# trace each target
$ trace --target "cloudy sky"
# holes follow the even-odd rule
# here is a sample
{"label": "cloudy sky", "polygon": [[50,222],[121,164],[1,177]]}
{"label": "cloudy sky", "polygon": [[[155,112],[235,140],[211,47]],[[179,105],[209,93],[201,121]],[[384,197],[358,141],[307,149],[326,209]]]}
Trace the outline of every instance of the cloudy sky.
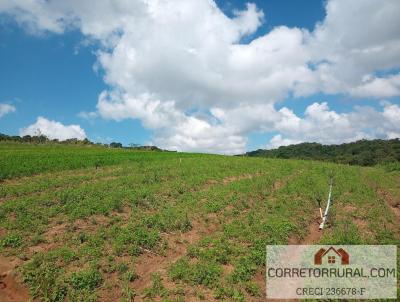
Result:
{"label": "cloudy sky", "polygon": [[294,0],[245,2],[237,0],[99,0],[95,2],[87,0],[0,0],[0,132],[20,135],[41,133],[53,138],[87,137],[93,141],[152,144],[168,149],[233,154],[258,148],[269,148],[306,141],[330,144],[348,142],[364,138],[400,138],[400,0],[358,0],[298,1]]}

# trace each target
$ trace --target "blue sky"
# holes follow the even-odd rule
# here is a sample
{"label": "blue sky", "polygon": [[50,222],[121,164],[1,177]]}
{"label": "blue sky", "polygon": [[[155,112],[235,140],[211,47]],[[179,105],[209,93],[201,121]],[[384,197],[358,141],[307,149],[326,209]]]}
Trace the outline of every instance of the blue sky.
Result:
{"label": "blue sky", "polygon": [[35,122],[38,115],[67,124],[82,124],[90,140],[108,143],[115,140],[127,144],[131,142],[144,143],[149,139],[151,133],[142,127],[139,120],[127,120],[119,122],[107,121],[99,119],[95,123],[81,119],[76,115],[83,110],[90,110],[96,106],[98,94],[108,86],[103,82],[101,71],[95,72],[93,67],[96,61],[94,47],[81,45],[84,38],[80,32],[74,31],[62,35],[47,33],[41,36],[30,35],[14,22],[3,22],[0,28],[0,57],[1,61],[0,78],[0,100],[14,104],[17,108],[16,112],[0,119],[0,126],[1,132],[18,136],[19,129]]}
{"label": "blue sky", "polygon": [[[332,78],[340,74],[340,67],[354,77],[354,83],[352,87],[343,84],[333,92],[329,91],[331,86],[321,88],[325,83],[315,85],[310,93],[298,93],[292,84],[269,97],[266,89],[266,100],[260,99],[261,92],[240,96],[240,100],[226,92],[226,103],[215,100],[208,95],[202,99],[199,95],[209,87],[205,84],[200,86],[199,92],[191,99],[190,93],[175,92],[152,79],[162,78],[165,72],[174,77],[174,68],[155,69],[151,66],[138,66],[150,79],[142,79],[142,75],[130,70],[121,70],[121,74],[132,72],[131,83],[119,78],[113,73],[119,65],[101,62],[99,52],[112,54],[124,37],[117,44],[103,46],[111,34],[95,31],[89,34],[86,27],[67,24],[53,26],[35,21],[25,22],[12,5],[5,6],[0,17],[0,103],[12,105],[16,110],[0,116],[0,132],[15,135],[35,123],[39,116],[66,126],[78,124],[90,140],[105,142],[117,141],[127,144],[133,142],[142,144],[153,143],[179,150],[234,153],[242,149],[248,150],[304,141],[318,141],[324,143],[338,143],[359,138],[393,138],[400,130],[394,125],[397,120],[397,110],[400,100],[396,91],[400,86],[396,77],[399,73],[399,65],[393,57],[360,70],[347,70],[348,63],[332,67]],[[326,17],[325,1],[253,1],[256,6],[255,12],[262,12],[263,16],[252,14],[244,1],[227,1],[217,0],[216,4],[221,12],[231,20],[235,20],[236,11],[249,11],[249,17],[240,25],[249,32],[241,36],[239,44],[246,45],[272,32],[277,32],[275,40],[296,38],[296,28],[303,29],[303,39],[314,32],[316,23],[322,24]],[[177,109],[163,118],[174,120],[178,114],[184,115],[180,119],[189,119],[181,125],[163,126],[154,125],[153,119],[149,119],[149,113],[136,113],[128,99],[122,101],[109,97],[101,104],[114,105],[119,102],[128,107],[123,110],[135,112],[130,115],[114,111],[108,114],[103,107],[99,107],[99,96],[102,91],[126,93],[122,98],[136,98],[144,93],[155,94],[162,104],[176,99]],[[391,111],[383,116],[391,118],[381,122],[388,126],[377,133],[363,126],[352,125],[351,129],[343,129],[344,135],[329,127],[329,118],[336,119],[340,125],[350,123],[347,116],[340,114],[356,112],[359,106],[371,109],[378,125],[381,112]],[[265,115],[281,115],[268,121],[250,119],[246,124],[257,123],[262,126],[244,127],[238,131],[235,122],[236,114],[229,111],[232,103],[240,110],[247,110],[241,105],[249,99],[249,106],[265,108]],[[187,127],[203,127],[203,118],[207,123],[204,128],[217,132],[215,141],[220,141],[219,135],[232,137],[225,145],[230,147],[213,149],[212,145],[202,145],[195,142],[205,140],[204,135],[185,137]],[[319,128],[318,123],[328,123],[326,132],[316,136],[301,132],[295,134],[288,125],[280,126],[279,119],[300,124],[304,128],[309,127],[309,133]],[[327,120],[307,120],[304,113],[311,104],[326,102],[329,108],[318,107],[315,113],[326,116]],[[216,127],[212,120],[220,118],[210,115],[203,117],[199,114],[215,107],[225,111],[224,116],[233,115],[226,120],[222,119],[216,123],[225,127]],[[40,15],[28,5],[19,8],[34,20],[47,18],[45,6]],[[398,33],[384,28],[370,29],[391,34],[388,40],[399,39]],[[374,90],[369,87],[358,88],[367,76],[372,78],[368,84],[378,79],[378,84],[373,83]],[[334,26],[327,21],[323,34],[337,35],[329,26],[336,30],[341,24]],[[71,7],[84,24],[87,15],[80,15],[79,8]],[[81,112],[91,112],[97,117],[89,119],[82,118]],[[282,25],[290,30],[290,36],[275,29]],[[381,45],[384,49],[387,41],[377,39],[371,46]],[[277,51],[286,54],[284,42]],[[164,128],[169,127],[183,134],[172,133]],[[362,119],[358,116],[350,120],[352,124]],[[177,70],[176,80],[169,87],[182,78]],[[285,108],[292,112],[289,118],[285,114]],[[255,69],[250,68],[243,70],[243,75]],[[326,138],[331,133],[337,136],[331,140]],[[195,79],[187,84],[196,83],[204,79]],[[289,62],[296,53],[295,48],[292,55],[288,55]],[[232,73],[229,68],[224,75],[229,77]],[[195,125],[189,113],[194,111]],[[267,105],[273,105],[274,112],[269,111]],[[138,48],[145,43],[139,42],[133,46]],[[364,14],[375,14],[372,8]],[[319,49],[323,49],[325,41],[320,42]],[[390,51],[378,55],[391,56]],[[218,34],[220,29],[216,26],[213,30]],[[281,68],[290,71],[290,67],[285,66]],[[268,76],[263,74],[268,86]],[[330,58],[333,54],[327,53],[325,57]],[[144,30],[144,36],[152,33]],[[256,75],[250,75],[256,83]],[[261,58],[264,54],[254,53]],[[362,40],[359,45],[367,45]],[[295,61],[293,69],[298,68]],[[345,18],[342,22],[351,22]],[[386,80],[383,86],[377,86]],[[176,37],[171,36],[168,42]],[[305,66],[310,64],[306,59]],[[154,43],[153,39],[146,43]],[[139,91],[136,86],[144,89]],[[182,42],[178,40],[174,45]]]}

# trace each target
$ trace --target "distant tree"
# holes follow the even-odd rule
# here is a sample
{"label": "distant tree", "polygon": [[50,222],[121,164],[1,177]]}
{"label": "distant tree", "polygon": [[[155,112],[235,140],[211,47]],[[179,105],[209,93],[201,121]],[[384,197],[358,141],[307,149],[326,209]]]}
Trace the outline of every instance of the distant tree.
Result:
{"label": "distant tree", "polygon": [[4,134],[0,133],[0,141],[4,141],[9,139],[9,136]]}
{"label": "distant tree", "polygon": [[32,136],[32,142],[40,144],[46,143],[48,140],[48,138],[44,135],[41,135],[37,136]]}
{"label": "distant tree", "polygon": [[19,136],[11,136],[10,138],[12,139],[10,140],[17,141],[21,142],[22,140],[23,139]]}
{"label": "distant tree", "polygon": [[122,148],[122,144],[117,142],[112,142],[111,144],[110,142],[110,147],[113,148]]}
{"label": "distant tree", "polygon": [[68,144],[78,144],[79,142],[80,141],[76,138],[72,138],[65,140],[61,143]]}
{"label": "distant tree", "polygon": [[22,140],[25,142],[31,142],[32,141],[32,137],[30,135],[26,135],[22,137]]}

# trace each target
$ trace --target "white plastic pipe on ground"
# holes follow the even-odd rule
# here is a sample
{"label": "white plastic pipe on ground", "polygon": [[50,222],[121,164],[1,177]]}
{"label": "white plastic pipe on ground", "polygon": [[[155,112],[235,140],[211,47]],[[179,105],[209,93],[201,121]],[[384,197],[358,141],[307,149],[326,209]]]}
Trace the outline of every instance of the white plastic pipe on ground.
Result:
{"label": "white plastic pipe on ground", "polygon": [[323,216],[322,221],[319,227],[319,230],[321,230],[323,229],[327,219],[328,213],[330,206],[331,200],[332,184],[332,180],[331,178],[330,185],[328,199],[328,200],[324,215]]}

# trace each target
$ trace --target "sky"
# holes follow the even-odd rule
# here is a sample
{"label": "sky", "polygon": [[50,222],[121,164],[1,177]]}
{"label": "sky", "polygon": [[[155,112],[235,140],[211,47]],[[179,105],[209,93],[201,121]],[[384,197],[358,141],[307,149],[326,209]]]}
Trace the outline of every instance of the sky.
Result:
{"label": "sky", "polygon": [[259,1],[189,0],[98,0],[95,5],[89,0],[0,0],[0,132],[11,135],[30,135],[41,134],[62,140],[75,137],[104,143],[117,142],[155,145],[171,150],[228,154],[236,154],[260,148],[270,148],[302,142],[333,144],[376,138],[388,139],[400,137],[400,2],[396,0]]}

